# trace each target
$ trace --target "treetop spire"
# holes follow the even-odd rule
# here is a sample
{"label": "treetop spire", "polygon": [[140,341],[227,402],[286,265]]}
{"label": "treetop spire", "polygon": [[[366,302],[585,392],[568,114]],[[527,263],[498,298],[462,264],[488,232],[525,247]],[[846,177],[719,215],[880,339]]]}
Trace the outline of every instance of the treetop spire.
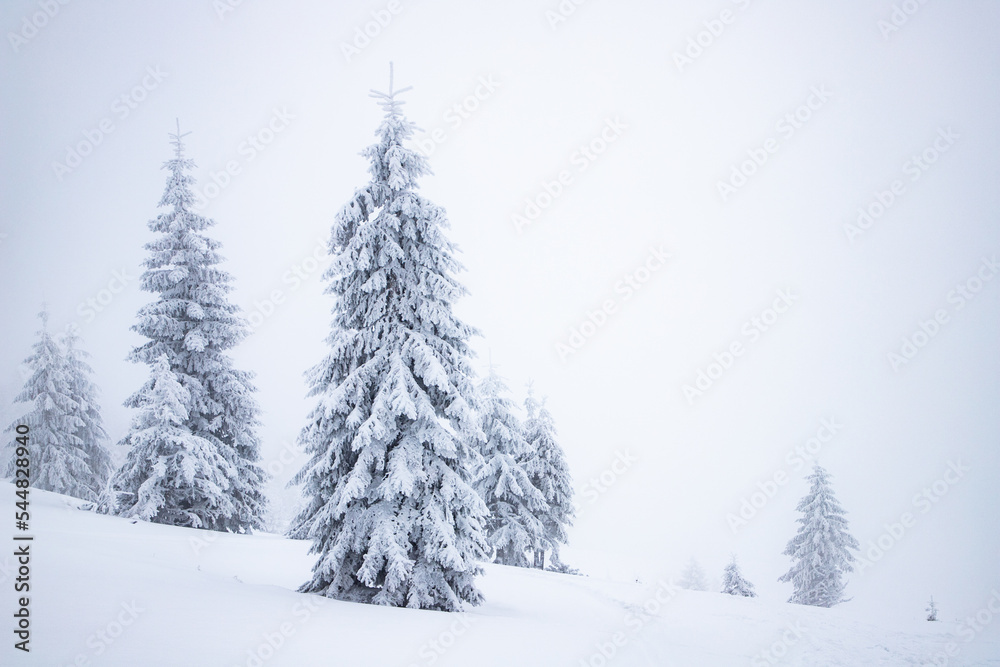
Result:
{"label": "treetop spire", "polygon": [[370,90],[369,96],[378,100],[380,105],[386,113],[395,116],[401,115],[401,107],[406,101],[396,99],[396,96],[412,89],[412,85],[398,90],[394,90],[394,80],[393,63],[389,62],[389,86],[388,93],[377,91],[373,89]]}
{"label": "treetop spire", "polygon": [[179,118],[175,118],[176,124],[176,132],[169,135],[171,139],[170,143],[174,146],[175,152],[175,156],[179,159],[183,157],[184,144],[183,143],[183,138],[192,132],[181,133],[179,122]]}

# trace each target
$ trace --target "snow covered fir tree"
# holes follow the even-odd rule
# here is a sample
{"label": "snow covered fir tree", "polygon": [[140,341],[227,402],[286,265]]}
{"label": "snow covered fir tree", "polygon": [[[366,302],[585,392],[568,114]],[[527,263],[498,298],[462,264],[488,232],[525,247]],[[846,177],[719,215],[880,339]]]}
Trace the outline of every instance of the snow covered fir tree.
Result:
{"label": "snow covered fir tree", "polygon": [[69,325],[63,338],[63,345],[68,381],[75,401],[74,413],[80,423],[75,432],[83,447],[90,472],[89,486],[94,490],[94,495],[99,496],[114,471],[114,467],[110,453],[105,445],[109,439],[105,430],[98,400],[99,390],[92,380],[93,371],[86,360],[90,355],[81,348],[81,339],[77,325]]}
{"label": "snow covered fir tree", "polygon": [[574,511],[572,481],[563,450],[556,439],[556,431],[553,419],[543,401],[539,402],[534,397],[530,382],[525,404],[526,419],[524,427],[525,438],[527,445],[525,457],[519,462],[527,473],[531,484],[541,491],[546,503],[541,518],[543,529],[542,546],[536,549],[533,558],[533,567],[545,569],[545,555],[547,551],[551,553],[551,568],[557,571],[571,573],[577,572],[561,561],[559,547],[567,542],[566,528],[572,525]]}
{"label": "snow covered fir tree", "polygon": [[709,587],[706,578],[705,572],[695,558],[692,557],[688,562],[682,572],[678,585],[682,588],[689,590],[702,591],[707,591]]}
{"label": "snow covered fir tree", "polygon": [[[164,495],[164,503],[181,500],[182,506],[163,505],[150,520],[230,532],[247,532],[261,527],[266,504],[262,489],[265,475],[259,464],[258,413],[251,373],[235,369],[227,352],[244,338],[248,329],[236,306],[227,300],[233,278],[219,267],[221,243],[201,233],[215,222],[191,211],[193,178],[188,174],[195,164],[184,156],[183,136],[179,130],[171,137],[175,156],[163,165],[170,172],[159,206],[169,208],[147,224],[159,237],[145,246],[149,253],[141,279],[141,288],[158,296],[157,300],[141,308],[133,329],[148,340],[130,353],[129,360],[157,367],[164,355],[185,399],[181,429],[210,445],[211,453],[200,447],[191,450],[205,454],[204,465],[217,466],[215,471],[202,473],[213,483],[192,486],[189,493]],[[143,467],[135,467],[116,475],[112,503],[125,508],[136,507],[138,489],[143,484],[190,484],[190,480],[137,479],[131,475]],[[155,377],[125,402],[127,407],[147,409]],[[124,445],[146,442],[140,432],[149,427],[140,419],[123,441]],[[161,470],[150,468],[151,474],[159,475]]]}
{"label": "snow covered fir tree", "polygon": [[[8,427],[7,432],[15,432],[18,425],[29,426],[29,479],[31,487],[72,496],[89,501],[97,501],[106,481],[110,457],[102,442],[106,438],[96,400],[96,389],[89,379],[90,369],[82,360],[82,351],[76,347],[78,340],[75,335],[68,340],[72,350],[67,356],[48,330],[48,313],[44,306],[38,317],[43,321],[38,340],[33,346],[33,352],[24,362],[32,372],[14,402],[30,403],[34,408]],[[15,459],[11,456],[5,472],[6,478],[15,476]]]}
{"label": "snow covered fir tree", "polygon": [[403,115],[390,70],[389,93],[372,92],[385,113],[375,143],[361,153],[369,160],[370,183],[356,191],[335,217],[330,244],[332,263],[326,274],[327,292],[335,297],[328,356],[308,373],[310,393],[318,402],[299,438],[310,459],[292,482],[303,484],[308,504],[292,525],[290,536],[313,539],[311,553],[319,554],[311,579],[299,589],[342,600],[452,612],[483,600],[475,582],[488,549],[485,528],[488,510],[470,482],[477,455],[469,442],[483,437],[472,403],[474,390],[468,341],[475,331],[456,317],[451,306],[466,291],[453,276],[461,269],[445,231],[448,226],[445,210],[416,193],[418,177],[430,172],[424,157],[406,146],[414,127]]}
{"label": "snow covered fir tree", "polygon": [[831,607],[843,601],[846,584],[844,575],[853,570],[854,555],[851,551],[859,548],[858,542],[848,531],[844,510],[834,495],[830,483],[831,475],[817,463],[808,479],[811,483],[810,491],[799,503],[796,509],[803,514],[797,521],[799,528],[796,535],[791,539],[783,553],[793,559],[790,570],[780,577],[779,581],[793,583],[794,591],[788,602],[824,607]]}
{"label": "snow covered fir tree", "polygon": [[125,464],[115,473],[111,486],[116,492],[116,515],[171,525],[196,527],[223,525],[234,513],[234,503],[228,491],[237,472],[235,466],[223,456],[214,442],[193,433],[187,426],[191,396],[171,368],[166,354],[162,354],[152,365],[150,382],[133,398],[133,402],[140,410],[124,443],[130,447]]}
{"label": "snow covered fir tree", "polygon": [[931,622],[938,621],[938,609],[934,600],[932,595],[931,596],[928,607],[924,608],[927,613],[926,620]]}
{"label": "snow covered fir tree", "polygon": [[746,597],[757,597],[753,584],[748,581],[743,577],[734,555],[730,562],[724,569],[721,592],[730,595]]}
{"label": "snow covered fir tree", "polygon": [[476,474],[474,485],[486,504],[490,514],[487,524],[488,541],[494,552],[494,561],[500,564],[522,567],[532,566],[526,554],[530,551],[534,560],[537,553],[543,554],[547,540],[545,520],[549,520],[550,510],[543,494],[535,487],[521,463],[527,459],[529,447],[508,396],[509,390],[491,365],[488,376],[480,383],[477,394],[485,439],[481,445],[483,462]]}

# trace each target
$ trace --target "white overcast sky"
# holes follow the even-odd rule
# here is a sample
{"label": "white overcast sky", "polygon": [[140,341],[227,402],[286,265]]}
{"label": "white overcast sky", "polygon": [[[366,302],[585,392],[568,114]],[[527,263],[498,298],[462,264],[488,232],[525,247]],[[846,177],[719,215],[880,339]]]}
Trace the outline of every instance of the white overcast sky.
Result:
{"label": "white overcast sky", "polygon": [[[335,213],[367,176],[359,151],[371,142],[382,113],[367,91],[386,88],[391,60],[412,121],[437,139],[422,193],[447,209],[471,294],[456,307],[479,330],[477,369],[491,358],[521,401],[528,378],[548,399],[577,484],[580,515],[570,537],[581,563],[616,576],[673,574],[694,554],[714,577],[733,551],[765,595],[784,598],[790,590],[774,581],[789,565],[780,553],[795,530],[795,504],[806,486],[785,454],[817,433],[824,418],[843,425],[820,453],[864,550],[907,511],[916,521],[877,564],[850,579],[851,604],[874,613],[917,614],[932,593],[948,616],[977,610],[997,584],[1000,438],[1000,279],[987,262],[1000,250],[1000,67],[1000,5],[992,1],[900,2],[914,13],[893,16],[893,2],[656,2],[589,0],[553,26],[558,1],[271,2],[247,0],[220,16],[212,2],[69,2],[47,18],[40,3],[14,0],[0,4],[0,156],[0,278],[4,319],[0,363],[0,416],[9,423],[43,299],[57,328],[76,320],[91,354],[111,438],[123,437],[131,416],[121,403],[146,378],[146,369],[125,363],[137,309],[151,298],[136,280],[165,178],[169,134],[179,118],[201,190],[233,160],[239,170],[206,206],[236,286],[233,298],[249,315],[277,290],[282,301],[235,353],[239,366],[257,372],[265,460],[284,482],[300,464],[275,464],[311,407],[301,373],[323,356],[331,306],[310,256],[327,235]],[[735,536],[726,517],[775,473],[791,477]],[[744,351],[692,405],[682,391],[736,340]],[[945,320],[908,363],[894,370],[887,358],[941,309]],[[610,299],[613,310],[577,352],[562,359],[556,347]],[[518,231],[511,219],[564,171],[560,194],[528,225]],[[898,181],[886,212],[852,241],[844,228]],[[594,503],[583,485],[611,467],[620,452],[636,459]],[[671,256],[629,299],[618,282],[643,267],[653,248]],[[756,340],[743,327],[773,304],[782,289],[793,302]],[[768,158],[725,202],[718,188],[749,156]],[[101,140],[68,174],[53,167],[89,135]],[[374,16],[386,23],[349,59],[343,49]],[[947,492],[931,505],[913,499],[934,483]],[[707,46],[680,67],[677,56],[699,40]],[[968,471],[944,483],[949,464],[960,462]],[[578,151],[592,142],[601,153],[591,162]],[[972,300],[952,292],[971,280]],[[87,298],[105,302],[88,316]],[[250,135],[271,142],[251,150]],[[914,166],[924,151],[934,164]]]}

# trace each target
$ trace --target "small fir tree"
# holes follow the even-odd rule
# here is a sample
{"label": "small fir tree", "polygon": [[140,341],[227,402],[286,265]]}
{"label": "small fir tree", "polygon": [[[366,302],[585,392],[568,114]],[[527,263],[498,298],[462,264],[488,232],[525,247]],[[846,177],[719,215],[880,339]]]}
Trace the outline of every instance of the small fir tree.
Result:
{"label": "small fir tree", "polygon": [[63,338],[63,344],[69,385],[76,405],[74,413],[81,423],[75,433],[80,440],[86,456],[89,472],[85,485],[92,490],[91,498],[95,499],[102,493],[114,470],[111,455],[105,445],[109,439],[105,430],[98,400],[99,389],[91,378],[93,371],[86,360],[89,356],[80,346],[79,331],[77,325],[70,325]]}
{"label": "small fir tree", "polygon": [[679,587],[689,590],[704,591],[708,591],[708,586],[705,573],[695,558],[692,557],[686,565],[681,575],[679,583]]}
{"label": "small fir tree", "polygon": [[721,592],[730,595],[748,597],[757,597],[753,584],[745,579],[739,569],[735,556],[733,556],[732,560],[726,567],[723,574],[722,588]]}
{"label": "small fir tree", "polygon": [[924,610],[927,612],[927,620],[932,622],[938,620],[938,610],[935,602],[934,601],[933,596],[931,596],[928,607]]}
{"label": "small fir tree", "polygon": [[543,402],[535,400],[530,382],[525,402],[526,420],[524,428],[527,451],[521,463],[532,485],[540,490],[546,502],[546,507],[541,518],[544,529],[542,545],[535,550],[533,566],[544,569],[546,551],[551,552],[552,570],[569,573],[577,572],[560,561],[560,545],[567,544],[566,528],[570,526],[575,515],[572,482],[564,451],[557,441],[554,420]]}
{"label": "small fir tree", "polygon": [[490,511],[487,527],[488,540],[494,551],[496,563],[521,567],[530,567],[526,554],[530,549],[533,554],[544,547],[545,527],[542,520],[551,512],[543,495],[532,483],[520,462],[526,456],[528,446],[524,439],[521,425],[513,413],[507,387],[491,366],[488,376],[479,384],[478,396],[485,439],[481,446],[483,462],[477,473],[474,484]]}

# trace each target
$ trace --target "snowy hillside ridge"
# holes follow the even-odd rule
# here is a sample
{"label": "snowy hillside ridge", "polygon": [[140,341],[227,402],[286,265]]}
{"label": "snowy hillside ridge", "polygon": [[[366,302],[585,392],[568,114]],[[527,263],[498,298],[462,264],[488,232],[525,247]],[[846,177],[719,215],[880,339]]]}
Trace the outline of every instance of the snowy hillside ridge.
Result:
{"label": "snowy hillside ridge", "polygon": [[[34,534],[31,589],[32,651],[14,658],[8,641],[0,651],[0,663],[50,667],[89,665],[96,667],[307,667],[336,664],[340,667],[550,667],[826,665],[830,666],[899,665],[1000,666],[1000,646],[982,626],[979,633],[963,622],[926,622],[920,615],[878,626],[852,618],[849,602],[831,610],[776,601],[684,590],[668,580],[627,583],[488,564],[480,581],[485,603],[463,612],[446,613],[343,602],[294,591],[313,568],[307,542],[266,534],[240,535],[155,524],[79,510],[85,503],[63,495],[31,490]],[[0,555],[0,587],[8,591],[15,573],[12,555]],[[0,482],[0,513],[12,513],[15,487]],[[10,619],[11,595],[3,595],[3,614]]]}

